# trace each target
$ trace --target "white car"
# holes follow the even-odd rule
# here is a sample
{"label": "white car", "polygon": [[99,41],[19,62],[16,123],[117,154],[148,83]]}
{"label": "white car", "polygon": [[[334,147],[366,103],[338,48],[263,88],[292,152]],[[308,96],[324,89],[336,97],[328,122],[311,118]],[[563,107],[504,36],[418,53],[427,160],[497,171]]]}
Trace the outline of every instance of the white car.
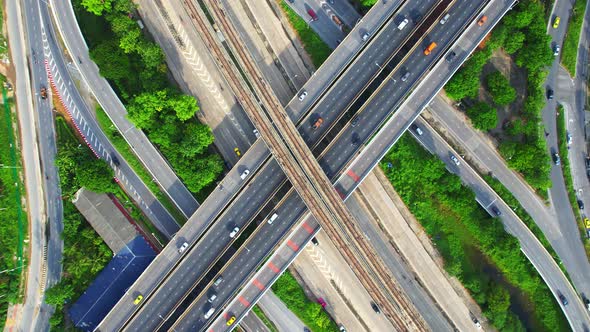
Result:
{"label": "white car", "polygon": [[453,161],[457,166],[461,164],[460,163],[457,157],[451,154],[450,157],[451,161]]}
{"label": "white car", "polygon": [[256,138],[260,138],[261,136],[261,135],[257,129],[254,129],[253,132],[255,134]]}
{"label": "white car", "polygon": [[188,247],[190,245],[186,242],[184,242],[178,250],[179,253],[183,253]]}
{"label": "white car", "polygon": [[298,99],[299,101],[303,101],[306,97],[308,94],[308,92],[307,91],[303,91],[299,96]]}
{"label": "white car", "polygon": [[276,214],[275,212],[269,219],[267,222],[269,223],[267,224],[272,224],[276,219],[278,216],[277,212]]}
{"label": "white car", "polygon": [[230,238],[234,238],[239,231],[239,227],[235,227],[230,233]]}
{"label": "white car", "polygon": [[247,169],[245,170],[241,173],[240,178],[243,180],[249,175],[250,171]]}

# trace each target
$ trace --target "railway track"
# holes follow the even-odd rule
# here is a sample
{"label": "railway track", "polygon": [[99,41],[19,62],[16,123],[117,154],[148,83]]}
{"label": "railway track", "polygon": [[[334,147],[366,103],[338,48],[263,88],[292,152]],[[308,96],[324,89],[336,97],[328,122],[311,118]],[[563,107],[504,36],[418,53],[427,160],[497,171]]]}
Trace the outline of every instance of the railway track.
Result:
{"label": "railway track", "polygon": [[426,330],[425,324],[412,305],[391,277],[362,234],[355,225],[354,220],[306,145],[267,84],[250,56],[245,50],[237,33],[221,8],[217,4],[207,0],[203,1],[221,29],[233,53],[237,58],[255,93],[261,100],[248,91],[248,85],[238,75],[238,70],[232,63],[229,56],[216,39],[216,35],[207,22],[203,11],[191,0],[183,0],[187,10],[206,45],[213,54],[218,66],[262,136],[271,151],[312,214],[316,217],[337,247],[341,249],[355,273],[369,293],[382,308],[384,312],[398,330]]}

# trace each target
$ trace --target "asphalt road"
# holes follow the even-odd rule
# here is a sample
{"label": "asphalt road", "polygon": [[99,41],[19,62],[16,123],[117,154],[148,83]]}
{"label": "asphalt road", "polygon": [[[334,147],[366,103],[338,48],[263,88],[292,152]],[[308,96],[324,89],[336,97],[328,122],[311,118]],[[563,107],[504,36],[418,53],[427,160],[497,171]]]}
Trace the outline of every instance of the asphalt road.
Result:
{"label": "asphalt road", "polygon": [[[423,131],[424,135],[417,135],[412,132],[415,138],[432,153],[438,156],[447,166],[448,171],[461,177],[462,182],[475,193],[477,202],[493,216],[492,207],[496,206],[502,213],[501,220],[506,230],[517,238],[521,246],[521,250],[528,258],[552,291],[557,301],[566,315],[571,327],[575,330],[582,330],[583,326],[589,327],[590,317],[585,307],[557,265],[533,234],[511,209],[509,205],[502,201],[470,165],[463,160],[458,152],[454,150],[437,134],[421,118],[415,122]],[[571,303],[567,306],[562,305],[558,298],[558,294],[563,294]],[[460,159],[459,166],[450,160],[451,153]]]}
{"label": "asphalt road", "polygon": [[199,204],[177,176],[167,162],[142,131],[136,128],[127,118],[126,109],[107,81],[99,73],[99,69],[95,63],[90,60],[88,49],[73,11],[71,1],[58,1],[50,0],[52,13],[65,45],[72,59],[72,63],[77,68],[86,84],[90,89],[98,102],[130,146],[132,150],[165,193],[169,196],[172,201],[187,218],[195,212]]}
{"label": "asphalt road", "polygon": [[[41,99],[38,93],[38,86],[43,83],[36,74],[34,65],[29,72],[26,46],[24,16],[20,2],[11,2],[6,4],[9,37],[11,57],[16,74],[16,83],[14,87],[20,133],[20,142],[24,168],[25,188],[20,191],[26,195],[26,207],[29,227],[25,235],[28,240],[24,245],[24,256],[27,260],[27,276],[24,297],[24,302],[16,319],[17,329],[21,331],[47,329],[50,313],[50,307],[43,304],[43,299],[46,279],[44,273],[45,264],[43,253],[46,243],[44,234],[46,217],[44,193],[37,188],[42,188],[42,168],[39,153],[38,139],[34,114],[38,111],[47,111],[47,101]],[[4,171],[13,171],[7,167]]]}
{"label": "asphalt road", "polygon": [[[59,95],[71,114],[79,132],[85,137],[87,143],[96,154],[105,160],[114,169],[115,175],[122,187],[137,204],[142,211],[162,233],[166,237],[170,237],[179,230],[179,226],[173,218],[157,200],[145,185],[137,176],[121,156],[117,154],[115,148],[111,145],[82,99],[68,73],[63,56],[56,43],[56,39],[51,22],[49,10],[46,2],[39,2],[40,10],[33,14],[40,18],[40,31],[30,34],[30,38],[39,38],[35,45],[42,44],[44,48],[36,51],[39,56],[44,55],[44,59],[39,59],[40,62],[45,61],[55,84]],[[116,155],[120,162],[119,167],[112,162],[112,155]]]}
{"label": "asphalt road", "polygon": [[[256,142],[224,181],[210,196],[176,236],[180,239],[192,239],[196,242],[209,226],[217,217],[217,213],[223,209],[230,198],[234,196],[243,184],[239,179],[239,175],[245,168],[256,169],[269,153],[261,140]],[[135,309],[131,304],[137,293],[148,294],[153,290],[179,258],[175,253],[178,245],[177,241],[172,241],[173,245],[166,247],[163,254],[159,255],[155,260],[103,321],[101,325],[101,329],[111,330],[123,323]],[[305,103],[296,102],[296,107],[287,108],[293,119],[298,119],[306,108],[323,90],[326,85],[334,79],[335,73],[339,72],[341,67],[349,61],[352,53],[357,52],[364,44],[355,39],[347,38],[342,44],[348,47],[337,50],[329,57],[332,61],[318,70],[310,81],[305,86],[309,89],[309,95]],[[374,29],[382,23],[391,11],[397,7],[394,2],[383,9],[370,18],[365,18],[364,26]],[[253,204],[250,198],[259,199],[255,204],[262,202],[256,193],[252,194],[248,193],[241,196],[248,198],[237,202],[238,209]],[[276,165],[275,171],[271,169],[271,173],[282,174]],[[228,223],[233,224],[234,220],[225,220],[216,224]],[[208,263],[203,258],[199,262]],[[248,183],[248,188],[254,185]],[[382,9],[377,5],[376,10]],[[218,253],[212,254],[215,258]],[[147,297],[145,301],[150,301]]]}
{"label": "asphalt road", "polygon": [[[558,234],[545,234],[560,257],[578,291],[585,294],[590,294],[590,281],[588,277],[590,273],[590,265],[580,238],[580,232],[572,209],[578,207],[572,207],[568,197],[568,193],[564,180],[564,174],[561,167],[552,162],[550,177],[552,185],[549,193],[555,217],[552,221],[553,226],[557,228]],[[558,92],[557,99],[547,101],[543,111],[543,121],[549,135],[546,139],[549,153],[553,155],[557,150],[556,108],[562,94],[567,97],[576,90],[571,89],[571,83],[566,80],[558,80],[558,75],[560,71],[560,57],[555,57],[545,83],[545,88],[554,90]],[[548,27],[548,33],[553,39],[552,45],[561,45],[566,34],[568,18],[572,7],[571,1],[559,1],[555,3]],[[554,17],[561,17],[561,23],[556,30],[552,26]],[[570,107],[570,115],[577,114]],[[578,139],[576,144],[585,142]]]}
{"label": "asphalt road", "polygon": [[[389,112],[401,98],[410,88],[410,84],[415,82],[423,71],[430,65],[429,59],[423,56],[411,55],[408,58],[412,65],[418,64],[416,73],[412,78],[407,81],[408,85],[403,89],[399,89],[396,85],[392,86],[397,90],[395,92],[388,89],[383,89],[380,95],[372,99],[365,111],[356,116],[358,123],[358,128],[373,128],[383,121]],[[274,242],[265,236],[255,236],[258,240],[254,240],[247,246],[258,248],[249,250],[257,253],[256,257],[249,256],[248,258],[237,259],[239,267],[232,267],[232,264],[228,269],[234,279],[225,281],[223,289],[217,288],[216,293],[218,297],[218,301],[228,297],[239,284],[244,281],[243,275],[249,265],[254,268],[258,265],[258,261],[274,246]],[[337,140],[341,140],[332,145],[333,147],[320,161],[320,165],[324,166],[323,161],[331,158],[336,167],[330,164],[334,172],[329,169],[324,168],[329,177],[336,174],[340,167],[348,162],[348,160],[354,156],[358,147],[349,143],[349,137],[342,135]],[[206,321],[201,315],[212,307],[207,301],[206,296],[201,296],[191,306],[190,310],[174,328],[178,330],[191,330],[204,328]],[[459,30],[468,15],[475,15],[474,11],[476,7],[473,3],[463,7],[461,12],[457,13],[457,8],[461,8],[461,3],[459,0],[454,8],[449,11],[454,15],[458,15],[459,17],[454,24],[449,23],[445,26],[445,30],[435,28],[430,35],[430,39],[440,41],[440,45],[444,45],[449,42],[453,36],[448,31]],[[291,223],[295,221],[284,221],[279,212],[279,217],[271,227],[283,227],[283,223],[287,222]],[[370,129],[359,133],[361,141],[367,139],[372,133]],[[331,120],[328,115],[330,111],[321,114],[325,122],[335,121],[335,115]],[[376,38],[388,38],[385,40],[395,40],[395,36],[384,34]],[[387,104],[390,101],[382,101],[379,96],[386,96],[392,98],[391,104]],[[308,143],[305,133],[306,126],[301,126],[300,131]],[[153,315],[145,314],[141,320],[144,324],[147,317],[153,317]],[[413,51],[420,55],[423,51],[422,48],[417,48]],[[351,99],[355,96],[351,93],[338,100],[340,101],[348,96]],[[275,237],[282,235],[284,231],[276,231]],[[315,134],[308,127],[311,136]],[[161,302],[156,305],[162,309]],[[263,225],[261,229],[268,228],[268,226]],[[469,8],[472,12],[465,10],[465,7]],[[304,206],[301,201],[300,205],[303,210]],[[395,82],[392,79],[387,85]],[[378,104],[382,102],[386,103],[382,106]],[[375,102],[378,106],[371,106]],[[321,105],[318,109],[325,109]],[[348,88],[347,91],[355,91]],[[362,76],[362,69],[359,75]],[[194,262],[191,264],[194,269]],[[176,292],[179,287],[175,287]],[[374,63],[369,62],[371,66]],[[266,232],[262,231],[266,236]]]}
{"label": "asphalt road", "polygon": [[[587,149],[586,130],[586,121],[585,111],[589,57],[588,48],[589,50],[590,29],[589,25],[590,17],[590,6],[587,6],[584,18],[578,53],[576,76],[572,79],[563,67],[560,68],[557,80],[558,82],[556,93],[558,100],[564,107],[566,113],[567,129],[572,137],[572,143],[568,155],[570,162],[570,167],[577,196],[577,199],[582,201],[585,207],[590,207],[590,186],[589,177],[587,176],[585,160],[588,155]],[[582,211],[582,215],[590,216],[589,212]],[[579,206],[573,206],[574,210]]]}

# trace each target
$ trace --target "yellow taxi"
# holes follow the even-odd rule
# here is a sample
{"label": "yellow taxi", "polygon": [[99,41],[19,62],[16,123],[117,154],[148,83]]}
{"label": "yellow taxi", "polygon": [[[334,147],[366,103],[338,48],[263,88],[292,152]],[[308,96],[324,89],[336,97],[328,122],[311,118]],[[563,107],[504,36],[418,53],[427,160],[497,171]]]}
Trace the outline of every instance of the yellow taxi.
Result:
{"label": "yellow taxi", "polygon": [[584,218],[584,223],[586,228],[589,229],[590,229],[590,219],[588,218]]}
{"label": "yellow taxi", "polygon": [[234,151],[238,158],[239,157],[241,156],[241,150],[240,152],[239,148],[236,147],[234,150]]}
{"label": "yellow taxi", "polygon": [[560,22],[560,18],[558,15],[554,20],[553,24],[553,28],[556,28],[554,29],[558,28]]}
{"label": "yellow taxi", "polygon": [[236,318],[235,316],[231,316],[227,322],[226,325],[229,326],[230,326],[235,322]]}
{"label": "yellow taxi", "polygon": [[134,301],[134,305],[137,305],[142,301],[143,297],[142,295],[138,295],[136,299]]}

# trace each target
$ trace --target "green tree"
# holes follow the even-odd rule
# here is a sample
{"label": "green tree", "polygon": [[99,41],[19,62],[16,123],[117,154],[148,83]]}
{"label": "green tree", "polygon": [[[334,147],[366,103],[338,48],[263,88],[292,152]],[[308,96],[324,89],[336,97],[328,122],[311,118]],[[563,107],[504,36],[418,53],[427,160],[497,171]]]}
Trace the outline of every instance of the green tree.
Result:
{"label": "green tree", "polygon": [[45,303],[52,305],[58,305],[60,306],[67,302],[71,299],[74,294],[74,290],[72,285],[67,283],[63,280],[58,283],[52,287],[46,290],[45,295]]}
{"label": "green tree", "polygon": [[199,107],[195,98],[189,95],[180,94],[168,100],[168,107],[174,110],[176,115],[179,120],[183,122],[192,118],[199,109]]}
{"label": "green tree", "polygon": [[168,94],[166,89],[154,92],[146,92],[136,96],[128,106],[128,117],[139,129],[148,129],[155,125],[154,121],[157,117],[157,113],[163,111],[167,105],[167,98]]}
{"label": "green tree", "polygon": [[516,98],[516,93],[515,89],[511,85],[507,78],[502,75],[498,70],[486,76],[486,83],[488,91],[496,104],[503,106],[507,105],[513,102]]}
{"label": "green tree", "polygon": [[208,126],[197,123],[189,123],[184,130],[183,138],[180,145],[179,149],[179,153],[183,155],[183,157],[188,158],[194,157],[195,155],[203,153],[214,140],[213,134],[211,130]]}
{"label": "green tree", "polygon": [[467,114],[470,118],[475,128],[484,131],[491,130],[497,126],[497,113],[495,108],[483,102],[478,102],[472,107],[467,110]]}
{"label": "green tree", "polygon": [[164,55],[160,47],[152,42],[142,41],[139,48],[137,50],[141,57],[146,67],[152,69],[158,68],[162,64],[164,60]]}
{"label": "green tree", "polygon": [[108,12],[111,10],[111,6],[112,0],[82,0],[81,3],[87,11],[92,13],[98,16],[101,16],[104,12]]}
{"label": "green tree", "polygon": [[128,77],[131,75],[131,68],[129,59],[121,50],[115,40],[107,40],[99,44],[94,48],[90,49],[90,57],[99,67],[100,74],[108,80],[119,81]]}
{"label": "green tree", "polygon": [[79,162],[76,172],[78,180],[80,186],[97,193],[112,193],[117,190],[117,186],[113,180],[113,171],[105,161],[101,159],[95,160],[89,158],[85,158]]}
{"label": "green tree", "polygon": [[523,45],[526,38],[525,34],[523,32],[519,31],[514,31],[504,40],[503,47],[506,52],[510,54],[514,54],[515,53],[522,48]]}

